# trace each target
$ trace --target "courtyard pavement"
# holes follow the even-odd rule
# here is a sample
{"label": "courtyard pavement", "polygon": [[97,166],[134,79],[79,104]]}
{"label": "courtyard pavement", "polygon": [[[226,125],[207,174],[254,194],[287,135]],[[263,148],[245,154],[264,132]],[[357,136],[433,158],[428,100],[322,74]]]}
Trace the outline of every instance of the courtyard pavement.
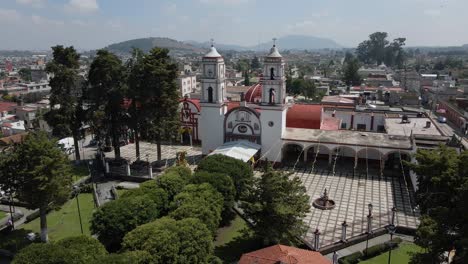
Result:
{"label": "courtyard pavement", "polygon": [[[312,172],[312,166],[305,166],[298,168],[284,167],[283,169],[292,173],[291,177],[296,176],[300,178],[307,190],[310,200],[311,209],[304,219],[309,228],[304,238],[313,245],[315,229],[320,229],[320,248],[340,241],[342,233],[342,222],[347,221],[347,239],[367,233],[367,226],[368,204],[373,204],[373,210],[372,231],[390,225],[392,215],[391,208],[397,207],[395,225],[403,227],[416,228],[419,223],[419,215],[414,208],[414,194],[410,186],[406,185],[402,175],[397,170],[380,172],[379,170],[370,168],[366,169],[361,167],[361,170],[355,171],[347,165],[337,163],[334,171],[323,166],[316,166]],[[323,194],[326,187],[329,198],[335,201],[336,207],[331,210],[321,210],[312,206],[312,202]]]}

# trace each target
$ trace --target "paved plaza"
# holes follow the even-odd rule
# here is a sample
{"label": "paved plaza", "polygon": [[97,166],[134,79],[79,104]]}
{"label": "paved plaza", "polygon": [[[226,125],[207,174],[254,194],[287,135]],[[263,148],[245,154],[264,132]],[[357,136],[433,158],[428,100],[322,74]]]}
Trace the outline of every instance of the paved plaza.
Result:
{"label": "paved plaza", "polygon": [[[186,160],[190,165],[194,165],[198,163],[202,156],[201,153],[201,148],[197,146],[193,146],[170,145],[165,144],[161,146],[162,160],[168,164],[168,165],[172,165],[175,161],[177,153],[183,151],[187,152]],[[140,151],[141,159],[146,161],[147,159],[151,162],[157,161],[157,145],[152,143],[144,142],[140,142]],[[126,159],[132,162],[136,160],[135,153],[135,144],[130,144],[121,147],[121,157]],[[114,158],[114,152],[106,152],[106,157],[110,158]]]}
{"label": "paved plaza", "polygon": [[[314,240],[314,231],[319,228],[320,234],[320,248],[340,241],[342,232],[342,224],[344,220],[348,223],[347,234],[347,239],[366,233],[367,227],[368,204],[373,203],[373,213],[372,230],[386,227],[390,223],[392,214],[391,209],[397,207],[395,225],[405,227],[416,228],[418,224],[418,214],[413,209],[414,195],[399,173],[385,172],[381,174],[379,170],[371,169],[358,171],[353,174],[353,170],[347,169],[337,164],[335,171],[318,167],[312,172],[312,166],[293,170],[293,176],[299,177],[305,186],[310,197],[311,209],[304,220],[309,228],[305,237],[312,245]],[[336,207],[331,210],[321,210],[313,207],[312,202],[323,194],[325,187],[328,192],[329,198],[335,201]],[[292,170],[287,166],[284,170]]]}

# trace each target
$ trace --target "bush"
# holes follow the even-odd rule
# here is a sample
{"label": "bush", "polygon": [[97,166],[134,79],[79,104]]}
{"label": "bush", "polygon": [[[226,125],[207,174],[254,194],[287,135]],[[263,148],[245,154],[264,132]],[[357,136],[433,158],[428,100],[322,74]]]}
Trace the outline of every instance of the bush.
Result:
{"label": "bush", "polygon": [[152,180],[141,184],[139,188],[128,190],[123,193],[120,198],[124,199],[126,198],[130,198],[143,196],[150,197],[156,204],[161,213],[160,216],[166,213],[169,205],[168,197],[168,193],[163,189],[158,186],[156,180]]}
{"label": "bush", "polygon": [[363,255],[360,251],[359,251],[342,258],[340,258],[338,262],[341,264],[355,264],[359,263],[359,259],[361,259]]}
{"label": "bush", "polygon": [[246,188],[251,182],[253,178],[253,171],[249,164],[237,159],[218,154],[214,155],[211,155],[205,158],[198,164],[197,171],[205,171],[215,173],[221,173],[230,176],[233,181],[236,191],[235,197],[237,201],[241,197],[244,192]]}
{"label": "bush", "polygon": [[174,196],[181,192],[184,187],[188,184],[188,181],[181,176],[177,173],[173,172],[167,172],[169,173],[165,173],[157,179],[157,185],[168,193],[168,196],[169,200],[172,200]]}
{"label": "bush", "polygon": [[386,251],[386,247],[385,244],[380,244],[369,247],[366,252],[366,249],[363,250],[363,259],[368,259],[377,256]]}
{"label": "bush", "polygon": [[214,187],[217,191],[223,195],[224,201],[223,210],[221,215],[222,217],[222,225],[226,225],[232,220],[235,215],[232,210],[235,200],[235,190],[234,185],[231,178],[225,174],[217,173],[212,173],[204,171],[197,171],[192,179],[192,183],[197,184],[208,183]]}
{"label": "bush", "polygon": [[110,254],[103,256],[95,261],[96,262],[92,262],[92,264],[125,264],[129,263],[136,264],[148,264],[153,263],[151,255],[148,252],[144,251],[129,251],[124,253],[116,254]]}
{"label": "bush", "polygon": [[192,177],[192,172],[190,168],[185,166],[173,166],[165,170],[165,173],[169,173],[174,172],[180,175],[180,176],[188,181],[190,181]]}
{"label": "bush", "polygon": [[94,213],[91,220],[91,226],[90,228],[93,234],[97,234],[99,240],[105,245],[108,250],[112,251],[119,250],[121,242],[126,233],[132,230],[139,225],[147,223],[157,218],[160,214],[158,206],[150,197],[144,195],[135,197],[119,199],[105,204]]}
{"label": "bush", "polygon": [[80,186],[80,193],[91,193],[93,192],[93,188],[92,183],[88,183],[90,184],[85,184]]}

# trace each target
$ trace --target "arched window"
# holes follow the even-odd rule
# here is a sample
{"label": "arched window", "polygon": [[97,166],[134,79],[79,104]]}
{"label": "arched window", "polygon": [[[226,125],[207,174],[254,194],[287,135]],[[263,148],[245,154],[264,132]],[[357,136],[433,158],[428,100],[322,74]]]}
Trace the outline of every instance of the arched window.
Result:
{"label": "arched window", "polygon": [[273,89],[272,87],[269,91],[269,104],[274,104],[275,102],[275,95],[276,95],[274,87]]}
{"label": "arched window", "polygon": [[274,80],[275,75],[273,66],[270,70],[270,79],[273,80]]}
{"label": "arched window", "polygon": [[214,88],[210,87],[208,89],[208,102],[211,103],[213,102],[213,89]]}

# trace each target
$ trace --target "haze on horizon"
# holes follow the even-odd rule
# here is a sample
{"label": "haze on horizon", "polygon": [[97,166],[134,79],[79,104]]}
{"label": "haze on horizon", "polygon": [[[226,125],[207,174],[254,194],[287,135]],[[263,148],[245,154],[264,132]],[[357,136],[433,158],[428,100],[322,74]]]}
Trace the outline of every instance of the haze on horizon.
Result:
{"label": "haze on horizon", "polygon": [[98,49],[113,43],[136,38],[151,37],[167,37],[179,40],[194,40],[203,42],[213,38],[219,43],[249,46],[268,41],[272,38],[287,35],[307,35],[332,39],[343,46],[354,47],[374,31],[388,31],[390,38],[407,37],[407,46],[458,46],[468,43],[468,37],[465,27],[468,23],[465,12],[468,8],[468,1],[464,0],[338,0],[298,0],[290,1],[268,0],[92,0],[2,0],[0,4],[0,50],[45,50],[56,44],[72,45],[79,49]]}

